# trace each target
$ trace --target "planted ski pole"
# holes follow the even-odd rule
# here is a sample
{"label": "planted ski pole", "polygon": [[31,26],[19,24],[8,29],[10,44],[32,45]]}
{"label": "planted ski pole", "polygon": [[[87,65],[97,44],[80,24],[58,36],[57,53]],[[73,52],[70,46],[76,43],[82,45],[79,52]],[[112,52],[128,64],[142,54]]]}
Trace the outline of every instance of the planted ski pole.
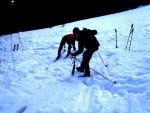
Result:
{"label": "planted ski pole", "polygon": [[108,65],[105,64],[103,60],[98,51],[97,52],[102,61],[106,68]]}
{"label": "planted ski pole", "polygon": [[[95,72],[103,77],[109,81],[115,84],[116,84],[116,81],[112,81],[108,78],[104,76],[95,70],[90,67],[89,67],[91,70],[95,71]],[[81,61],[74,57],[73,56],[74,59],[80,62],[81,62]],[[88,66],[84,64],[86,67]]]}
{"label": "planted ski pole", "polygon": [[75,69],[75,57],[72,58],[74,58],[72,71],[72,75],[74,75]]}
{"label": "planted ski pole", "polygon": [[132,31],[130,43],[129,50],[130,50],[132,38],[134,29],[133,27]]}
{"label": "planted ski pole", "polygon": [[132,23],[131,27],[128,38],[125,50],[127,49],[128,44],[130,36],[133,31],[133,25]]}
{"label": "planted ski pole", "polygon": [[116,38],[116,48],[118,48],[117,43],[117,30],[115,28]]}

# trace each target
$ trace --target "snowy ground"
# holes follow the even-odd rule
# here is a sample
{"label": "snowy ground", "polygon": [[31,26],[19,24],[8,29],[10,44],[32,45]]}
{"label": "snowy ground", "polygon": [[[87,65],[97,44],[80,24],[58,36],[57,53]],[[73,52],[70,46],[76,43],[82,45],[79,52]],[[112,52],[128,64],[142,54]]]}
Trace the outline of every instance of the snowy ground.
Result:
{"label": "snowy ground", "polygon": [[[0,113],[150,113],[150,60],[150,5],[142,7],[136,9],[114,14],[88,19],[66,24],[63,28],[62,25],[49,28],[16,33],[12,34],[4,35],[0,37],[0,90]],[[77,78],[82,73],[75,71],[74,75],[70,74],[73,66],[71,58],[64,59],[66,52],[61,59],[54,63],[52,61],[56,58],[58,49],[62,36],[72,33],[73,27],[78,27],[81,29],[84,27],[91,29],[95,29],[99,32],[96,36],[101,45],[98,52],[102,58],[102,61],[97,52],[93,54],[93,56],[90,62],[90,67],[96,71],[91,70],[91,78]],[[129,38],[131,42],[131,47],[129,42],[126,50],[127,41],[132,23],[134,28],[132,38]],[[19,44],[19,50],[13,51],[14,44]],[[117,31],[117,44],[118,48],[116,48],[116,39],[115,28]],[[76,57],[77,59],[82,60],[82,54]],[[80,62],[76,61],[76,66],[80,66]],[[104,66],[108,64],[108,68]],[[116,84],[112,83],[116,80]]]}

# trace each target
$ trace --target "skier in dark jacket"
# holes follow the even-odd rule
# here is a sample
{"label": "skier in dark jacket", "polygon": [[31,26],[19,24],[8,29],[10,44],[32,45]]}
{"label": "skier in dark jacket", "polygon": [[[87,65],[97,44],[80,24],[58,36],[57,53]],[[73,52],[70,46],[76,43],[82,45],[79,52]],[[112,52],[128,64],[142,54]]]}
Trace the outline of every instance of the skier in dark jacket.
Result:
{"label": "skier in dark jacket", "polygon": [[57,60],[61,55],[61,51],[64,45],[64,49],[65,47],[65,43],[69,44],[68,45],[68,49],[66,57],[67,58],[70,54],[72,46],[73,46],[73,50],[76,51],[75,43],[75,39],[74,34],[68,34],[64,36],[63,36],[59,46]]}
{"label": "skier in dark jacket", "polygon": [[77,28],[76,26],[73,30],[73,34],[75,35],[75,38],[78,42],[78,50],[75,52],[70,54],[73,56],[76,56],[82,53],[85,47],[85,49],[86,49],[83,54],[83,57],[80,67],[76,67],[77,70],[81,72],[84,72],[84,75],[81,77],[90,77],[90,73],[89,64],[91,58],[94,52],[97,51],[100,45],[100,44],[96,38],[95,36],[97,33],[97,31],[96,30],[92,30],[85,28],[83,30],[79,30],[78,26]]}

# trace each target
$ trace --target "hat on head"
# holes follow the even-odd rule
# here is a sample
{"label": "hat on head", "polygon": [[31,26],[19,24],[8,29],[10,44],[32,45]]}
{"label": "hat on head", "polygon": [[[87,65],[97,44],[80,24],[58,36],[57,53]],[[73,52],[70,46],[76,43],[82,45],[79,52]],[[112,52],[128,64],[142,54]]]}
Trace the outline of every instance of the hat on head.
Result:
{"label": "hat on head", "polygon": [[78,27],[75,27],[73,30],[73,34],[75,34],[79,32],[80,31]]}

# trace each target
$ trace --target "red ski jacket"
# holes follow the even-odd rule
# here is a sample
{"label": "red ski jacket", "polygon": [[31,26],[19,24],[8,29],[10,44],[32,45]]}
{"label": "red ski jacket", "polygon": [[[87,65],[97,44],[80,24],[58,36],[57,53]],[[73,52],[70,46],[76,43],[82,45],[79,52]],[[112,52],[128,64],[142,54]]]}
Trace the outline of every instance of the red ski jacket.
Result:
{"label": "red ski jacket", "polygon": [[66,40],[67,43],[72,44],[74,43],[75,39],[74,34],[68,34],[64,36]]}

